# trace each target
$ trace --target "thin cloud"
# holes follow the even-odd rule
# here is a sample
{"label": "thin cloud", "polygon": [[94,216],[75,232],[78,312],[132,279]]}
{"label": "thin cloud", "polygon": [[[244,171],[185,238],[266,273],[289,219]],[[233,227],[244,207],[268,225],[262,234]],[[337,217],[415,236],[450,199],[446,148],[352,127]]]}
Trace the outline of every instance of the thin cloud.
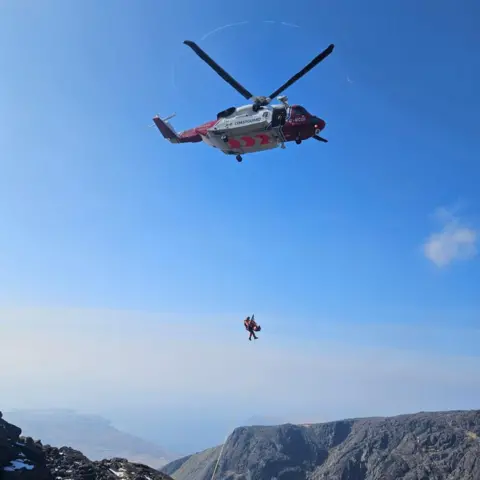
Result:
{"label": "thin cloud", "polygon": [[443,228],[438,232],[432,233],[423,246],[424,255],[439,268],[445,267],[455,261],[464,261],[474,258],[477,254],[477,250],[478,232],[473,228],[466,225],[448,209],[442,208],[437,210],[436,215],[437,219],[441,222]]}
{"label": "thin cloud", "polygon": [[282,25],[295,28],[302,28],[299,25],[287,22],[281,22]]}

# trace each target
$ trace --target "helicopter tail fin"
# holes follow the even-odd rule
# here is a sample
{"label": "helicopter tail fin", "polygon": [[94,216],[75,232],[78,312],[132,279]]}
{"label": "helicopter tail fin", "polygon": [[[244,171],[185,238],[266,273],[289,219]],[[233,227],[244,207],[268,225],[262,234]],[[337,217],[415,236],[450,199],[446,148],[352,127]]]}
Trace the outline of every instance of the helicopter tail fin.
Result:
{"label": "helicopter tail fin", "polygon": [[166,140],[167,139],[170,143],[178,144],[181,143],[196,143],[202,141],[202,138],[198,133],[195,128],[177,133],[173,127],[169,122],[169,118],[170,119],[176,115],[173,114],[168,117],[161,119],[157,114],[153,119],[154,125],[150,125],[153,127],[155,125]]}
{"label": "helicopter tail fin", "polygon": [[172,125],[167,121],[176,115],[174,113],[168,117],[162,120],[158,115],[153,118],[153,122],[160,132],[166,139],[172,143],[180,143],[180,138],[175,130]]}

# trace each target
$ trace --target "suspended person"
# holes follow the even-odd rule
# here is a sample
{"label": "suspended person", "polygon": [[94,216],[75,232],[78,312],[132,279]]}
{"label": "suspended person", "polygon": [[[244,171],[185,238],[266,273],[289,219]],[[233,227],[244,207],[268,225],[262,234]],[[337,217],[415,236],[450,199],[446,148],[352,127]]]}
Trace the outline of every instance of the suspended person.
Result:
{"label": "suspended person", "polygon": [[244,325],[246,329],[250,334],[249,337],[249,341],[253,340],[252,339],[252,335],[255,340],[259,338],[254,334],[262,329],[261,328],[254,320],[254,315],[251,316],[253,317],[247,317],[244,321]]}

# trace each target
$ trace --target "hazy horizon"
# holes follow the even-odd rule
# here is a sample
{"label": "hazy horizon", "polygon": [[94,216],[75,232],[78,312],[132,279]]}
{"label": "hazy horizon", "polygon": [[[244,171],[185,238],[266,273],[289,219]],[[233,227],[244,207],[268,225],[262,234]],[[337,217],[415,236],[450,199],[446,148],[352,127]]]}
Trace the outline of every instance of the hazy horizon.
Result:
{"label": "hazy horizon", "polygon": [[[263,317],[264,331],[256,345],[247,341],[238,315],[223,315],[223,328],[216,331],[212,341],[216,319],[173,316],[141,312],[77,309],[0,309],[0,318],[5,319],[3,330],[9,338],[17,338],[19,342],[7,342],[0,352],[3,410],[34,408],[66,408],[107,417],[118,428],[154,441],[165,448],[180,447],[182,452],[204,448],[220,443],[233,428],[253,415],[278,417],[294,423],[334,420],[350,417],[388,415],[426,410],[470,409],[478,407],[480,385],[475,380],[480,364],[476,351],[480,335],[478,330],[416,324],[415,330],[400,324],[357,325],[321,319],[311,333],[299,329],[295,337],[287,337],[285,330],[285,319]],[[428,339],[428,345],[411,337],[412,332],[417,338]],[[462,351],[455,350],[454,345],[463,345]]]}

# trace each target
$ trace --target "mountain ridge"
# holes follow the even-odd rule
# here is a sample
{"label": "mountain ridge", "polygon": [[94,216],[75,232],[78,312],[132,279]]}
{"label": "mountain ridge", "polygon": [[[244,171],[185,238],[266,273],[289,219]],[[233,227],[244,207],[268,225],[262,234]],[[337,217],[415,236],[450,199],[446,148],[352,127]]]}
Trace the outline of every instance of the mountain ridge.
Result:
{"label": "mountain ridge", "polygon": [[221,459],[219,457],[222,445],[179,459],[162,467],[162,471],[176,480],[210,480],[218,459],[216,478],[223,480],[374,480],[480,480],[480,410],[454,411],[422,412],[392,416],[356,418],[313,424],[286,424],[274,426],[237,427],[224,443]]}

